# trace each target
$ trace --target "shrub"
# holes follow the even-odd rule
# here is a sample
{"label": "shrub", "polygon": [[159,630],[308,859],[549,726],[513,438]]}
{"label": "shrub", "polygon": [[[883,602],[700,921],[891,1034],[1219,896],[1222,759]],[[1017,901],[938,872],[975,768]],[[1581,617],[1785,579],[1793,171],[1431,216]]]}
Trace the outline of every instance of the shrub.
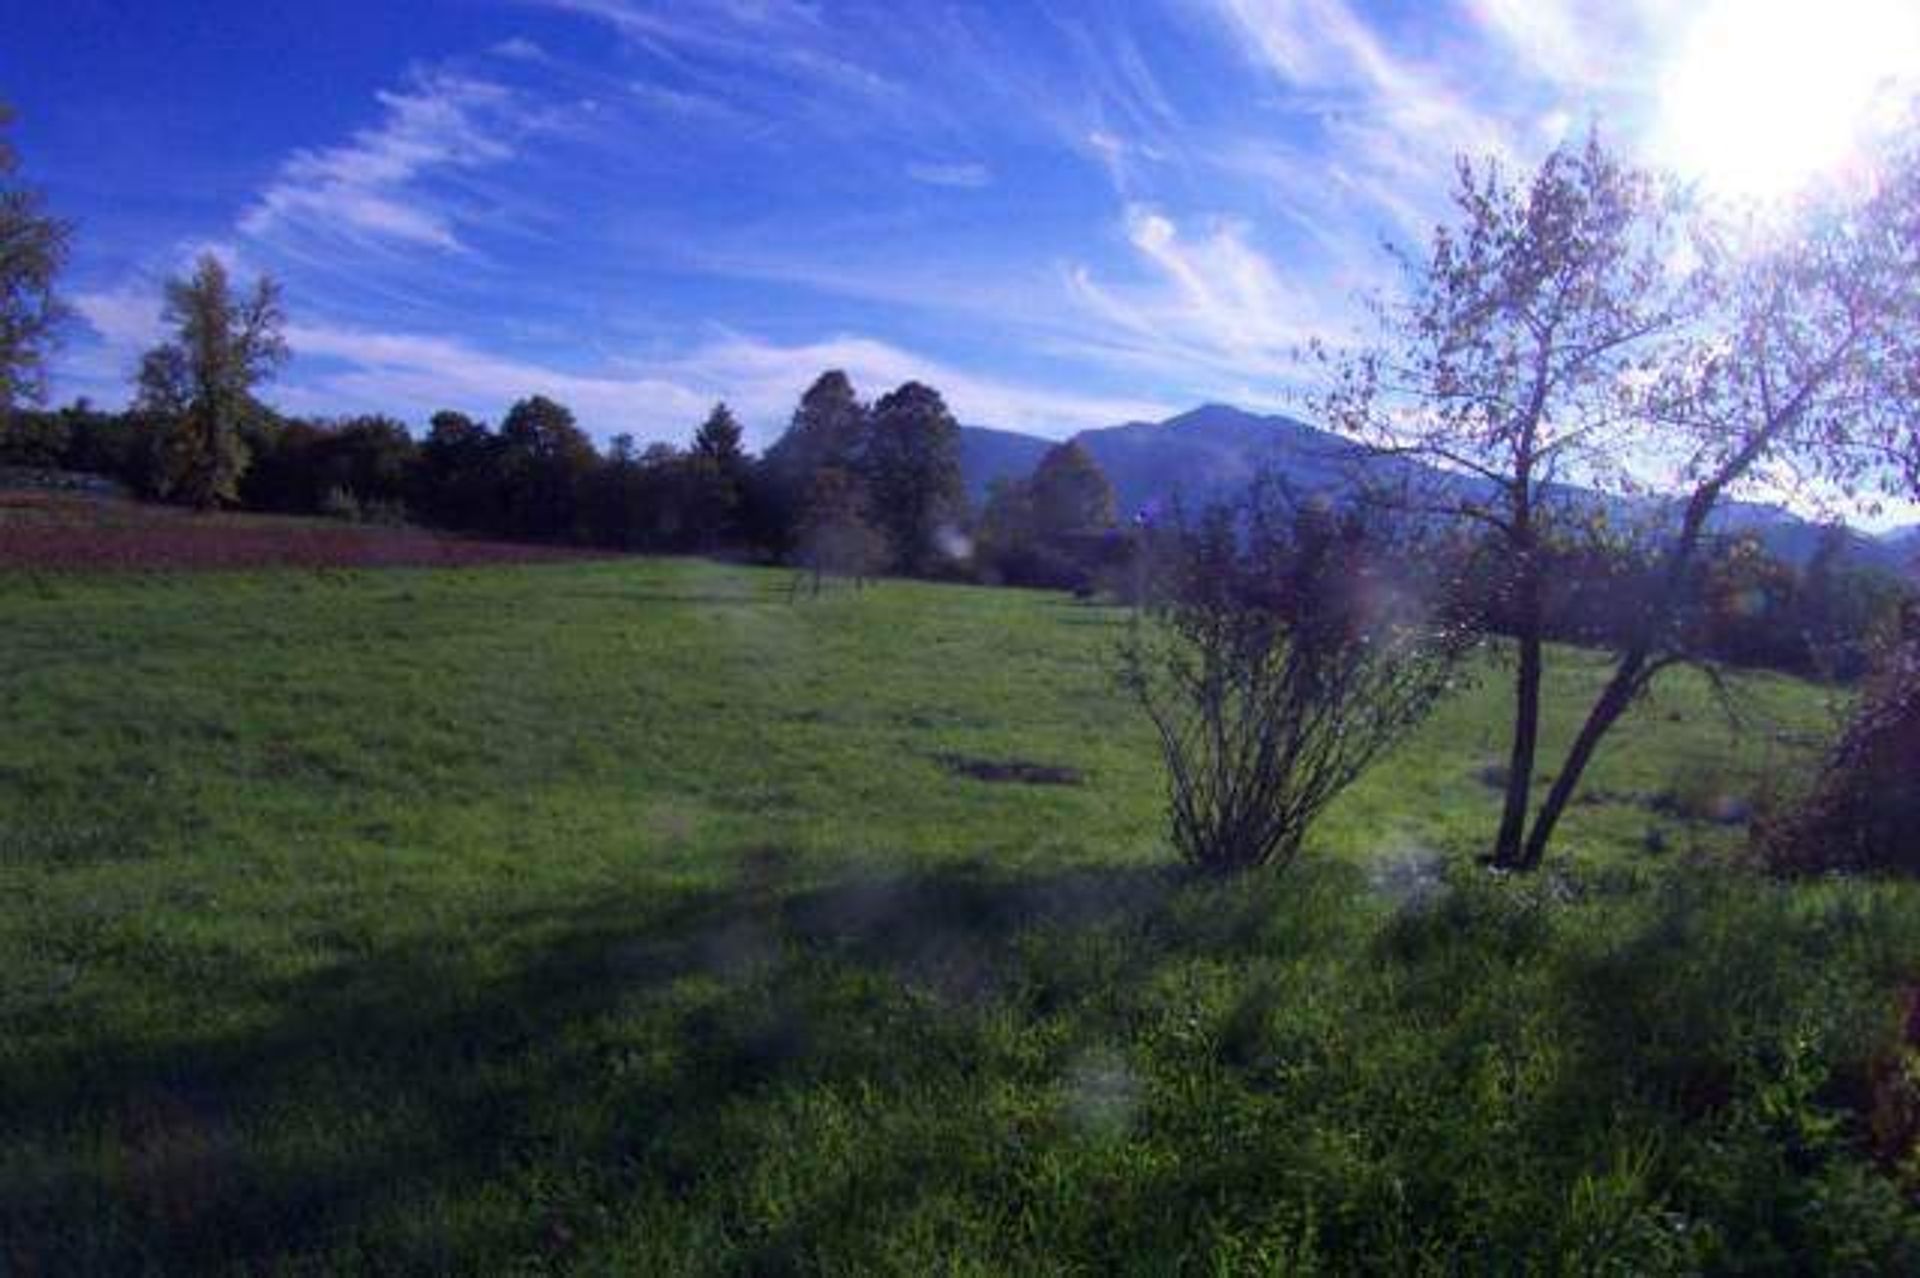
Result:
{"label": "shrub", "polygon": [[1417,585],[1411,572],[1415,536],[1388,529],[1361,509],[1299,506],[1271,481],[1261,481],[1237,503],[1214,507],[1191,527],[1180,523],[1159,544],[1148,603],[1121,647],[1121,679],[1156,727],[1169,779],[1172,838],[1181,856],[1198,867],[1223,872],[1292,861],[1315,817],[1376,758],[1418,723],[1453,681],[1473,640],[1430,586]]}
{"label": "shrub", "polygon": [[1761,853],[1777,872],[1863,871],[1920,875],[1920,765],[1920,609],[1920,600],[1904,607],[1899,633],[1888,644],[1856,712],[1831,751],[1804,805],[1787,819],[1759,832]]}

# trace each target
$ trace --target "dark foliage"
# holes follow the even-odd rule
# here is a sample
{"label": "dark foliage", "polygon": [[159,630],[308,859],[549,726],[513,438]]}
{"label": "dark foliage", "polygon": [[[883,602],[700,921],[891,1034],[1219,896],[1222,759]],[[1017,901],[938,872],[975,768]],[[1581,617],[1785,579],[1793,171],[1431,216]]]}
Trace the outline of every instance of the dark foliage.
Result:
{"label": "dark foliage", "polygon": [[1000,584],[1067,589],[1083,595],[1102,589],[1120,597],[1132,597],[1131,576],[1137,549],[1135,537],[1114,528],[1114,489],[1091,454],[1075,440],[1050,448],[1027,480],[995,482],[976,528],[975,557],[981,578]]}
{"label": "dark foliage", "polygon": [[1768,861],[1778,871],[1796,874],[1840,871],[1920,875],[1920,711],[1920,603],[1909,603],[1904,609],[1899,633],[1888,645],[1854,715],[1833,747],[1803,807],[1776,828],[1761,830],[1758,837]]}
{"label": "dark foliage", "polygon": [[964,515],[964,489],[960,470],[958,426],[936,389],[911,381],[884,396],[874,405],[863,469],[870,497],[870,521],[886,533],[893,566],[909,573],[924,573],[940,560],[952,558],[958,526]]}
{"label": "dark foliage", "polygon": [[864,518],[865,493],[857,478],[839,467],[823,467],[814,472],[793,533],[793,561],[810,577],[811,589],[817,595],[827,577],[848,577],[858,585],[884,567],[888,553],[885,537]]}
{"label": "dark foliage", "polygon": [[243,433],[252,459],[239,487],[242,503],[250,509],[297,514],[347,513],[382,522],[400,522],[415,482],[419,451],[403,423],[375,415],[329,423],[298,420],[261,422]]}
{"label": "dark foliage", "polygon": [[[1653,601],[1665,598],[1658,626],[1671,659],[1780,670],[1808,677],[1847,682],[1865,675],[1874,636],[1890,624],[1911,588],[1891,572],[1843,563],[1844,528],[1824,529],[1820,546],[1803,568],[1769,553],[1754,533],[1709,538],[1671,588],[1658,547],[1630,536],[1613,537],[1593,530],[1543,536],[1537,552],[1543,576],[1537,601],[1539,631],[1546,640],[1617,649],[1641,631]],[[1502,548],[1480,541],[1455,544],[1446,552],[1461,562],[1460,575],[1475,612],[1491,632],[1516,637],[1525,627],[1518,587]]]}

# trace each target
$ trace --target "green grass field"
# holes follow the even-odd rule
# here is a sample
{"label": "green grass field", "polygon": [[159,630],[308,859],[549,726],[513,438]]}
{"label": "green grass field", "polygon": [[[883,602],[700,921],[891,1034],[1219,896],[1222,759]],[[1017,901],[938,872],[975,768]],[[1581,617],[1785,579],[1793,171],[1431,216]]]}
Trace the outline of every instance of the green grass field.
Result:
{"label": "green grass field", "polygon": [[[1498,675],[1459,697],[1338,804],[1293,872],[1218,885],[1180,876],[1163,841],[1159,770],[1142,720],[1114,695],[1104,661],[1125,614],[1043,594],[899,583],[790,603],[785,574],[691,562],[628,561],[466,570],[0,578],[0,1273],[401,1272],[742,1273],[1897,1272],[1920,1263],[1914,1057],[1901,1049],[1902,1000],[1920,970],[1920,895],[1903,885],[1779,885],[1727,866],[1743,832],[1712,820],[1792,783],[1830,718],[1822,693],[1783,678],[1743,678],[1744,727],[1730,730],[1703,680],[1676,674],[1607,749],[1548,874],[1509,883],[1476,867],[1498,800],[1482,775],[1503,744]],[[1601,673],[1589,656],[1556,653],[1554,746]],[[981,777],[1020,762],[1073,770],[1067,785]]]}

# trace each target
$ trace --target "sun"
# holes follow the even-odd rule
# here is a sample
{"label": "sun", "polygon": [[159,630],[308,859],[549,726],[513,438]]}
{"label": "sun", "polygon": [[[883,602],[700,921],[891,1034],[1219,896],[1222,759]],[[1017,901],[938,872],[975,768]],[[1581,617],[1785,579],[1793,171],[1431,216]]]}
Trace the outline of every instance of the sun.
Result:
{"label": "sun", "polygon": [[1681,34],[1660,84],[1656,150],[1663,163],[1723,194],[1767,200],[1787,196],[1843,166],[1862,127],[1877,107],[1920,86],[1920,0],[1713,0]]}

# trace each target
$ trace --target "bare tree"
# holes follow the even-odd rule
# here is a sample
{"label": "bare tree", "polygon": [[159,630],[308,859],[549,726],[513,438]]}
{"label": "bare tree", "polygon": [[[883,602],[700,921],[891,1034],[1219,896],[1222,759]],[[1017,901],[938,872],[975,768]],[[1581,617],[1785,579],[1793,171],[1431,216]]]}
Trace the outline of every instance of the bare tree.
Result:
{"label": "bare tree", "polygon": [[1601,740],[1660,670],[1686,658],[1676,624],[1689,575],[1706,548],[1712,517],[1726,497],[1743,489],[1870,501],[1875,493],[1920,495],[1920,153],[1909,130],[1888,140],[1861,191],[1824,196],[1800,205],[1791,221],[1722,234],[1706,277],[1712,286],[1697,320],[1652,374],[1633,389],[1632,418],[1666,453],[1679,457],[1678,476],[1685,494],[1662,550],[1660,573],[1615,657],[1614,671],[1590,708],[1532,825],[1519,864],[1536,867]]}
{"label": "bare tree", "polygon": [[[66,311],[55,294],[54,283],[67,258],[71,227],[46,213],[42,193],[15,180],[16,156],[4,137],[0,136],[0,418],[20,404],[37,402],[45,392],[45,364]],[[0,135],[11,122],[12,111],[0,103]]]}
{"label": "bare tree", "polygon": [[[1334,383],[1319,405],[1330,422],[1387,452],[1417,455],[1450,472],[1425,507],[1486,525],[1501,544],[1517,655],[1514,719],[1504,810],[1492,858],[1517,870],[1538,866],[1602,739],[1663,670],[1690,658],[1688,593],[1712,547],[1713,518],[1728,497],[1746,491],[1853,494],[1914,483],[1920,464],[1915,428],[1920,319],[1920,187],[1910,146],[1891,153],[1864,193],[1803,208],[1791,223],[1739,224],[1679,200],[1662,181],[1620,165],[1591,137],[1580,151],[1556,151],[1524,189],[1462,164],[1458,219],[1411,268],[1408,299],[1379,309],[1381,333],[1357,354],[1326,357]],[[1557,519],[1592,516],[1596,500],[1570,484],[1621,495],[1679,488],[1678,500],[1642,502],[1641,549],[1654,560],[1652,582],[1617,629],[1613,672],[1589,709],[1537,812],[1530,812],[1544,660],[1545,545]]]}
{"label": "bare tree", "polygon": [[1139,700],[1157,730],[1168,775],[1172,838],[1183,858],[1203,869],[1226,872],[1292,861],[1316,817],[1377,758],[1420,721],[1454,680],[1472,633],[1448,618],[1437,596],[1410,581],[1408,548],[1355,507],[1342,511],[1279,500],[1277,486],[1263,481],[1237,504],[1212,508],[1195,523],[1163,536],[1157,587],[1120,648],[1121,683]]}
{"label": "bare tree", "polygon": [[1675,194],[1652,177],[1623,166],[1591,135],[1582,147],[1554,151],[1527,182],[1512,181],[1496,166],[1459,162],[1454,225],[1439,227],[1425,256],[1402,255],[1407,294],[1398,302],[1375,302],[1376,331],[1368,345],[1347,353],[1318,352],[1332,383],[1313,405],[1327,423],[1383,453],[1430,462],[1443,480],[1417,486],[1403,501],[1421,515],[1467,520],[1490,532],[1517,657],[1505,802],[1492,859],[1510,866],[1522,860],[1540,726],[1548,540],[1564,511],[1564,480],[1624,489],[1633,481],[1622,465],[1622,394],[1697,306],[1697,286],[1671,267],[1682,251]]}

